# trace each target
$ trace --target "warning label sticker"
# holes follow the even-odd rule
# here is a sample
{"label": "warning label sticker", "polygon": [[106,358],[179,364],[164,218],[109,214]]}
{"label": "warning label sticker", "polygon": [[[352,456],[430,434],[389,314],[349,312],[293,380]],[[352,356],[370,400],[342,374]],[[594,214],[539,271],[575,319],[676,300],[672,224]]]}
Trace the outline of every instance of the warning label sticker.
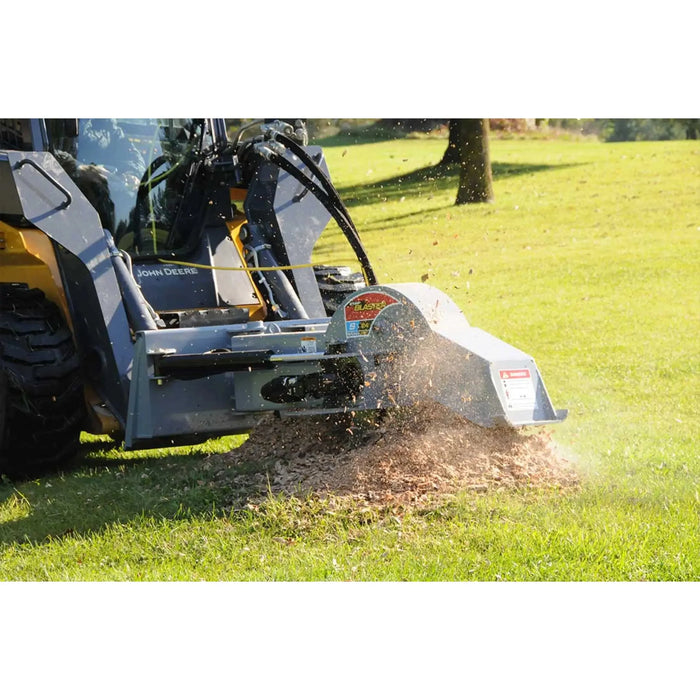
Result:
{"label": "warning label sticker", "polygon": [[383,292],[366,292],[354,298],[345,306],[344,313],[346,332],[346,337],[350,338],[368,335],[376,319],[383,310],[389,306],[398,302],[398,300]]}
{"label": "warning label sticker", "polygon": [[301,351],[305,353],[317,353],[317,343],[315,337],[301,337]]}
{"label": "warning label sticker", "polygon": [[500,379],[506,396],[508,409],[517,410],[534,409],[536,404],[536,393],[534,384],[529,369],[499,370]]}

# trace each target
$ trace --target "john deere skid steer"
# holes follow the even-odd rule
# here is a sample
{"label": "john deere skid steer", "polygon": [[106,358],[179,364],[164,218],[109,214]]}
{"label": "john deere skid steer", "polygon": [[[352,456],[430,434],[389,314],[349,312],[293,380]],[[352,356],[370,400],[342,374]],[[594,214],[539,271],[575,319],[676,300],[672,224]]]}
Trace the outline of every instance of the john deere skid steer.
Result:
{"label": "john deere skid steer", "polygon": [[[20,475],[61,465],[77,451],[81,431],[112,435],[128,449],[195,443],[218,435],[248,432],[264,414],[319,414],[373,410],[435,400],[482,426],[521,426],[562,421],[566,412],[554,410],[533,358],[470,324],[453,302],[436,288],[414,283],[379,285],[357,230],[331,182],[322,149],[308,145],[304,122],[258,121],[245,125],[230,139],[223,120],[187,119],[6,120],[0,120],[0,473]],[[332,218],[346,237],[357,257],[359,270],[311,264],[314,245]]]}

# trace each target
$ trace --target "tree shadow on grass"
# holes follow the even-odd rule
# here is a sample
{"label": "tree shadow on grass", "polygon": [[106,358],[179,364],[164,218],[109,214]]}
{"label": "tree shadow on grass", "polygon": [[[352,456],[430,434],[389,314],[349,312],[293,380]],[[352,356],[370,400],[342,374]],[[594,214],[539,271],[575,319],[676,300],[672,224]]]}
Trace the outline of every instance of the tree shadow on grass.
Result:
{"label": "tree shadow on grass", "polygon": [[[456,194],[459,178],[459,164],[445,165],[438,164],[425,167],[380,181],[338,189],[343,201],[349,206],[371,203],[378,198],[385,199],[411,198],[437,194],[446,191],[452,191]],[[557,164],[553,165],[543,164],[513,163],[493,162],[492,171],[494,181],[544,171],[555,170],[579,166],[584,163]]]}
{"label": "tree shadow on grass", "polygon": [[[32,480],[0,483],[0,504],[5,506],[10,515],[0,525],[0,545],[25,544],[43,544],[69,537],[94,535],[112,525],[125,523],[142,518],[169,519],[186,519],[230,512],[231,508],[243,507],[252,493],[249,485],[239,485],[233,480],[245,470],[226,469],[224,454],[193,454],[158,456],[147,458],[113,450],[107,453],[99,447],[85,449],[73,470],[48,474]],[[250,472],[266,472],[263,465],[251,465]]]}

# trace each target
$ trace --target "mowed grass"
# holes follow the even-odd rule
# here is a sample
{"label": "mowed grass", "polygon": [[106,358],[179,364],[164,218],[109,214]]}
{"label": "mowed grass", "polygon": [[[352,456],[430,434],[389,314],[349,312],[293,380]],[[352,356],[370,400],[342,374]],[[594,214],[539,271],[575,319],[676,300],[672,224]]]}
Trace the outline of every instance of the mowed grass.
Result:
{"label": "mowed grass", "polygon": [[[532,490],[480,494],[464,493],[419,509],[364,510],[329,501],[271,497],[257,508],[227,509],[232,489],[213,478],[208,454],[234,449],[242,437],[225,438],[194,448],[127,455],[101,440],[86,442],[86,453],[74,471],[28,482],[0,484],[0,578],[7,580],[138,580],[545,581],[697,580],[700,575],[700,470],[697,443],[700,271],[700,146],[695,142],[598,143],[590,141],[492,140],[495,203],[454,208],[458,173],[436,169],[446,141],[435,139],[404,139],[362,144],[327,143],[326,154],[334,181],[351,209],[381,283],[425,280],[451,295],[473,324],[534,355],[555,405],[570,409],[568,420],[551,431],[557,443],[577,464],[583,481],[578,491]],[[332,226],[317,247],[317,261],[354,263],[348,246]]]}

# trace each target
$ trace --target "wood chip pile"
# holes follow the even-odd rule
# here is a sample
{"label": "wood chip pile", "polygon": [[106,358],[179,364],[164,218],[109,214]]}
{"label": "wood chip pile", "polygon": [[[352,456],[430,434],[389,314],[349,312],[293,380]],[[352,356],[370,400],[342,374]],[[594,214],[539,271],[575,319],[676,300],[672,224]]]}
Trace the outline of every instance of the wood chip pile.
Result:
{"label": "wood chip pile", "polygon": [[[471,423],[438,405],[425,405],[388,412],[378,419],[364,416],[341,416],[279,418],[270,416],[264,419],[241,447],[217,459],[219,475],[231,480],[233,486],[246,490],[256,486],[260,493],[287,494],[302,497],[310,494],[344,496],[379,505],[391,503],[419,503],[432,495],[451,493],[465,489],[480,491],[520,487],[572,487],[578,484],[579,478],[573,466],[558,453],[548,434],[542,430],[484,429]],[[259,465],[263,468],[250,473],[250,465]]]}

